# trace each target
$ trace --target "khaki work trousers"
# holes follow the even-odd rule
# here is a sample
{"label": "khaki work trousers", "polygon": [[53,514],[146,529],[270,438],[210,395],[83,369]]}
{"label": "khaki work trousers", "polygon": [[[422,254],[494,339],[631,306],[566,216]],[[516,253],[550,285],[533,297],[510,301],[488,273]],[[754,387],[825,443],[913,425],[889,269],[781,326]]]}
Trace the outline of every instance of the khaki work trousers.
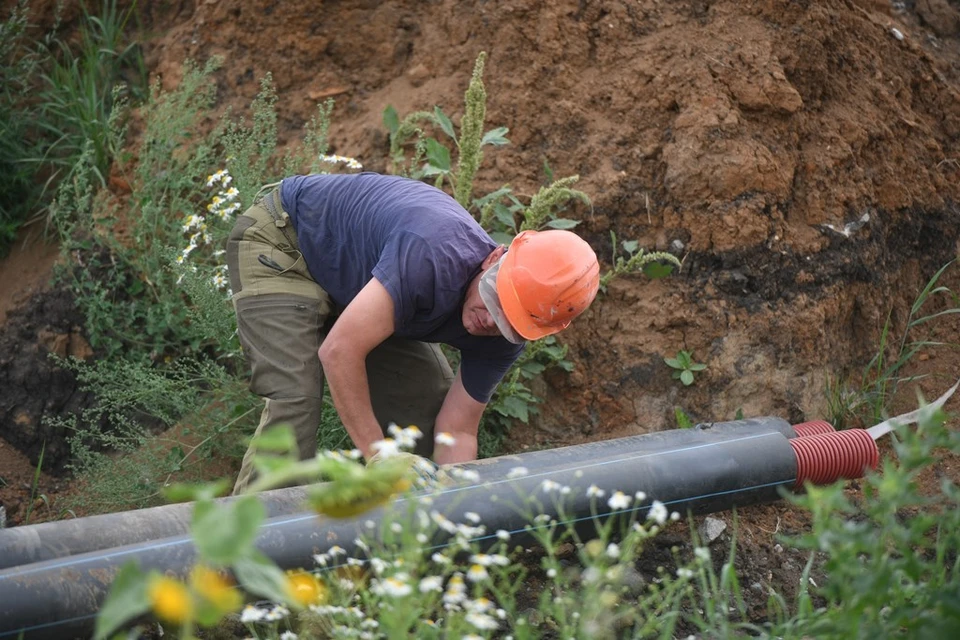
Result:
{"label": "khaki work trousers", "polygon": [[[260,198],[238,219],[227,241],[226,253],[240,342],[251,369],[250,389],[266,400],[256,435],[273,425],[291,425],[296,436],[300,459],[315,457],[322,406],[324,378],[318,355],[334,307],[329,295],[312,279],[300,250],[291,220],[280,204],[279,188]],[[366,362],[373,410],[384,431],[392,421],[400,426],[416,425],[424,434],[415,452],[426,457],[432,456],[435,420],[455,375],[438,345],[392,337],[370,352]],[[233,493],[240,493],[253,480],[252,449],[247,450]]]}

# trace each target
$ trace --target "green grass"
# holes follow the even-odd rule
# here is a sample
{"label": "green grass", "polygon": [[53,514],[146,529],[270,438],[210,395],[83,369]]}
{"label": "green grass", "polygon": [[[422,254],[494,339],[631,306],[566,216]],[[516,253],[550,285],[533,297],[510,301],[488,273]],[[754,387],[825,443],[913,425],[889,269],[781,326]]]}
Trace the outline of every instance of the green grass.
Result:
{"label": "green grass", "polygon": [[[905,368],[921,353],[937,348],[958,348],[959,344],[932,340],[921,333],[931,322],[960,313],[960,296],[940,283],[945,272],[953,265],[952,261],[939,269],[928,281],[912,303],[899,338],[893,335],[893,310],[889,312],[882,328],[876,353],[856,378],[840,379],[830,378],[827,385],[828,419],[837,429],[872,426],[887,419],[890,403],[904,383],[920,379],[924,376],[904,375]],[[930,310],[938,304],[937,310]]]}
{"label": "green grass", "polygon": [[[146,74],[139,45],[128,40],[136,8],[135,2],[123,11],[118,8],[116,0],[104,0],[95,12],[83,3],[81,24],[76,40],[61,32],[59,23],[39,38],[29,20],[30,2],[20,0],[0,28],[0,194],[0,254],[6,251],[20,226],[28,220],[42,218],[55,195],[58,185],[73,178],[78,168],[89,169],[101,186],[105,184],[111,163],[119,152],[118,139],[111,131],[116,131],[126,99],[142,97]],[[92,157],[86,165],[77,161],[86,153]]]}

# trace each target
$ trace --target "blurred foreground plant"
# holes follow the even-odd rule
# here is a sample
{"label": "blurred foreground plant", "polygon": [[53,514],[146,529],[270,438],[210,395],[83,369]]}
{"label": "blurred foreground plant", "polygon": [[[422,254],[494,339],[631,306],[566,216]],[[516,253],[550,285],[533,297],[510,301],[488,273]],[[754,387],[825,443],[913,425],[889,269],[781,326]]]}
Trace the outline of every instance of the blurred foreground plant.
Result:
{"label": "blurred foreground plant", "polygon": [[[403,501],[394,502],[416,479],[404,458],[390,456],[376,465],[364,466],[355,460],[359,452],[328,453],[306,461],[297,460],[295,437],[288,428],[274,428],[255,441],[258,479],[250,490],[288,484],[292,479],[325,481],[307,488],[306,506],[327,517],[357,517],[378,504],[385,507],[364,523],[361,536],[345,543],[356,551],[350,554],[337,544],[313,558],[313,569],[284,571],[255,550],[254,543],[264,510],[254,495],[244,495],[227,504],[212,501],[228,484],[171,487],[166,494],[173,500],[196,500],[191,530],[198,558],[184,576],[141,571],[131,562],[119,572],[97,622],[96,638],[106,638],[147,612],[181,638],[192,638],[198,625],[208,627],[239,610],[239,619],[256,638],[360,637],[365,638],[487,638],[505,633],[526,639],[559,632],[564,637],[613,637],[627,629],[640,638],[654,633],[670,638],[676,621],[663,614],[675,607],[693,571],[661,576],[656,585],[642,586],[631,583],[631,568],[647,541],[669,521],[679,518],[656,500],[647,508],[637,509],[646,496],[604,492],[593,485],[585,490],[594,507],[595,527],[585,538],[572,527],[577,518],[564,507],[572,489],[544,479],[536,495],[516,495],[530,531],[544,551],[539,567],[517,562],[523,549],[511,547],[511,531],[490,532],[467,503],[445,515],[433,509],[432,492],[450,488],[457,477],[470,481],[468,471],[453,468],[444,485],[433,485]],[[531,600],[521,587],[532,570],[544,589]],[[410,428],[396,431],[398,442],[413,442]],[[517,467],[508,477],[521,478],[526,471]],[[575,563],[569,563],[571,542],[575,545]],[[241,608],[248,598],[266,598]]]}

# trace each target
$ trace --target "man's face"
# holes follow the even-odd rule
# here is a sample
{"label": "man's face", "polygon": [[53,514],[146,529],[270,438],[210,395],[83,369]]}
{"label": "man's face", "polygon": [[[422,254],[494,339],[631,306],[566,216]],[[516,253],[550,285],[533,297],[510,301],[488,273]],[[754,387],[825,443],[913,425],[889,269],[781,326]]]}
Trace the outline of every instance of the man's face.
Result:
{"label": "man's face", "polygon": [[492,252],[483,262],[481,272],[469,284],[464,301],[462,316],[462,323],[470,335],[483,336],[497,336],[502,334],[480,296],[479,291],[479,283],[483,273],[497,262],[504,251],[504,247],[500,246]]}

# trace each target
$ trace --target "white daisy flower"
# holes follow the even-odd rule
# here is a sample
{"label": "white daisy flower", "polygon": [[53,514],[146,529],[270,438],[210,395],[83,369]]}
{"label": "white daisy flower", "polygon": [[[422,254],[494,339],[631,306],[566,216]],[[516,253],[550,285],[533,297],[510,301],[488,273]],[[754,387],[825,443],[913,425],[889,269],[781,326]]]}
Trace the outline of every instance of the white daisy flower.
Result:
{"label": "white daisy flower", "polygon": [[427,593],[433,591],[438,592],[442,591],[442,578],[439,576],[427,576],[420,581],[418,588],[421,593]]}
{"label": "white daisy flower", "polygon": [[467,572],[466,576],[468,580],[475,583],[489,579],[489,575],[485,567],[479,564],[473,564]]}
{"label": "white daisy flower", "polygon": [[252,605],[247,604],[243,609],[240,620],[243,624],[258,622],[263,620],[267,612]]}
{"label": "white daisy flower", "polygon": [[398,442],[392,438],[387,438],[374,442],[371,446],[372,449],[383,457],[389,457],[395,455],[400,452],[400,448]]}
{"label": "white daisy flower", "polygon": [[612,495],[608,501],[608,505],[611,509],[618,510],[622,510],[628,508],[631,502],[631,497],[618,490]]}
{"label": "white daisy flower", "polygon": [[456,440],[453,435],[448,432],[438,432],[435,437],[435,443],[446,446],[451,446],[455,444]]}
{"label": "white daisy flower", "polygon": [[554,480],[547,479],[541,483],[541,487],[544,493],[550,493],[559,490],[562,486]]}
{"label": "white daisy flower", "polygon": [[657,500],[654,500],[647,515],[647,519],[655,521],[658,525],[663,525],[668,517],[668,511],[664,504]]}
{"label": "white daisy flower", "polygon": [[468,623],[477,628],[483,630],[493,630],[499,628],[499,623],[492,617],[484,613],[470,612],[465,615],[465,619]]}
{"label": "white daisy flower", "polygon": [[410,594],[413,591],[410,585],[402,579],[406,574],[399,574],[381,581],[377,588],[380,595],[387,595],[393,597],[403,597]]}

